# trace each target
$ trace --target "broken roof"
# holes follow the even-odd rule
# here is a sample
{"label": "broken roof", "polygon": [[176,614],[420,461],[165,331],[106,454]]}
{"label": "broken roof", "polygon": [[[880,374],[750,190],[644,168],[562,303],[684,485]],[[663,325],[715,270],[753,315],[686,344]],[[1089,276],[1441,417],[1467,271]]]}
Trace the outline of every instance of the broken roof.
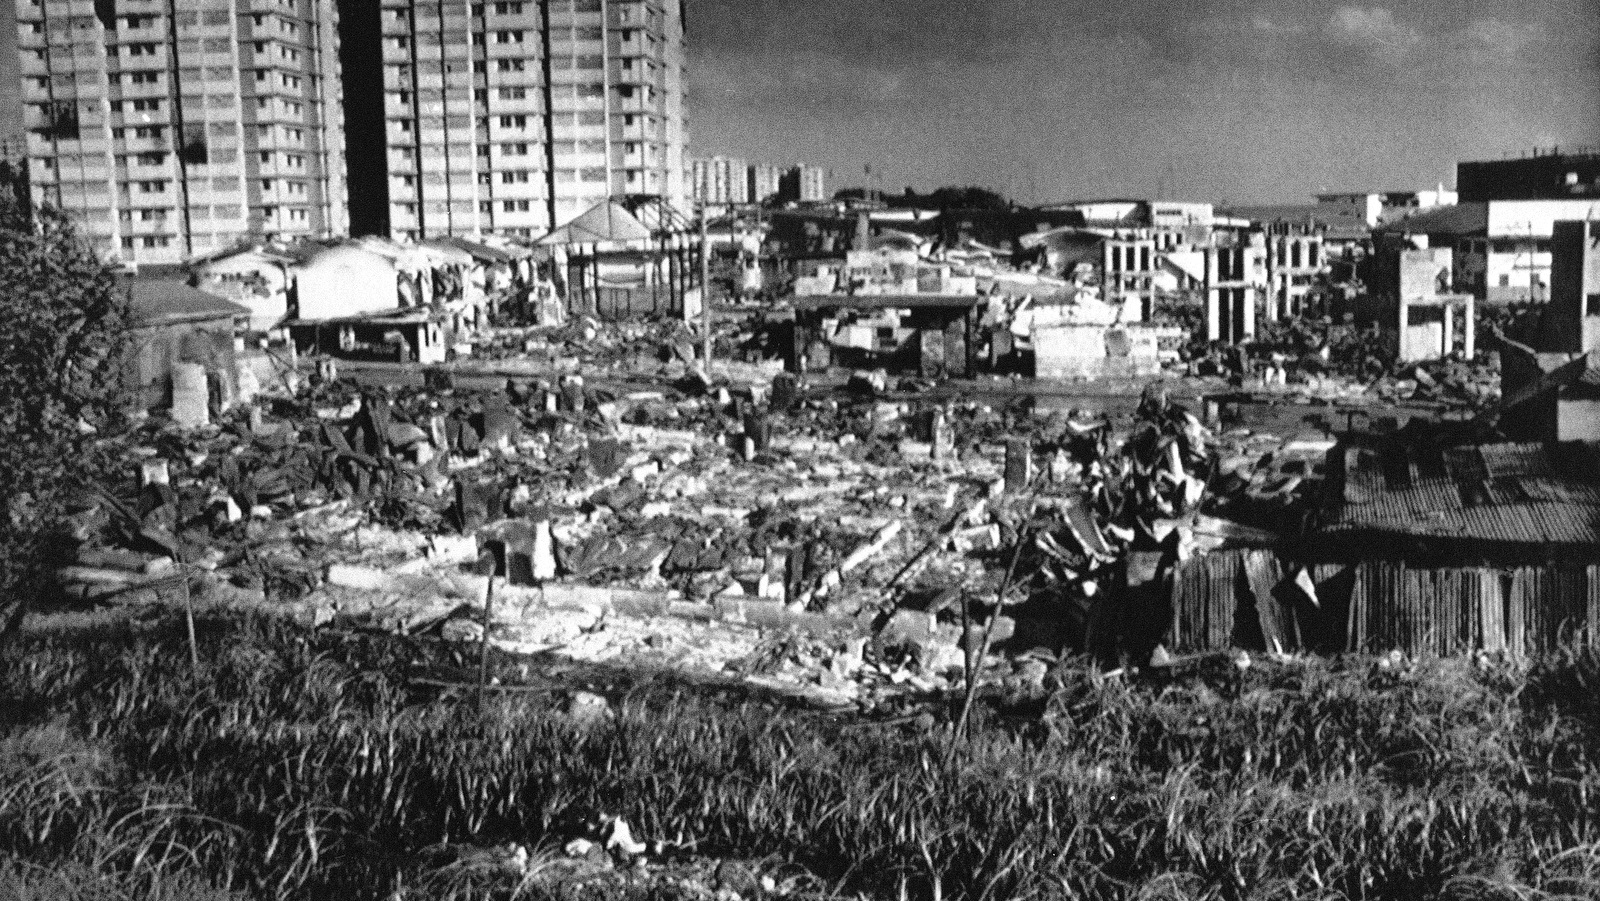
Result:
{"label": "broken roof", "polygon": [[1457,205],[1431,207],[1380,225],[1378,231],[1394,233],[1462,236],[1467,235],[1486,234],[1488,226],[1488,203],[1462,203]]}
{"label": "broken roof", "polygon": [[477,260],[494,264],[508,263],[514,259],[513,255],[502,249],[462,237],[453,236],[439,239],[439,242],[463,251]]}
{"label": "broken roof", "polygon": [[1600,443],[1571,442],[1544,444],[1493,444],[1448,448],[1396,444],[1382,448],[1350,447],[1335,455],[1333,491],[1323,532],[1397,536],[1516,545],[1581,545],[1592,548],[1600,541]]}
{"label": "broken roof", "polygon": [[1538,375],[1530,382],[1507,392],[1501,400],[1501,411],[1513,409],[1553,390],[1562,390],[1565,397],[1573,398],[1600,398],[1600,352],[1579,353],[1538,352],[1508,339],[1507,344],[1512,352],[1518,352],[1530,356],[1537,367]]}

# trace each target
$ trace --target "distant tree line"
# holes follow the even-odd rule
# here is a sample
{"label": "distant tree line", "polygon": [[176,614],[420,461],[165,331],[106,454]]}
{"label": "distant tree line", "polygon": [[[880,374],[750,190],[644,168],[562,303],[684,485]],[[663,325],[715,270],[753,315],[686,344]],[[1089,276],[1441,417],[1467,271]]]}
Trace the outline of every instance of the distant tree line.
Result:
{"label": "distant tree line", "polygon": [[980,186],[944,186],[927,193],[919,193],[909,185],[902,194],[897,195],[880,192],[875,189],[856,187],[841,189],[834,196],[834,200],[879,200],[890,208],[903,209],[915,208],[920,209],[1008,210],[1015,206],[1014,202],[998,192]]}

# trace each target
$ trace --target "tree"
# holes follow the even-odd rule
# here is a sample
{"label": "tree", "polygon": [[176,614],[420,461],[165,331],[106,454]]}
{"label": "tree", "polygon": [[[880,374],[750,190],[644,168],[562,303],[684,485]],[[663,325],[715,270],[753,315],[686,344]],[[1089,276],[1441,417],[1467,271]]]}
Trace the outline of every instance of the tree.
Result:
{"label": "tree", "polygon": [[976,186],[944,186],[925,194],[919,194],[908,187],[904,196],[890,199],[891,205],[944,210],[950,209],[1004,211],[1012,208],[1012,202],[1002,195],[992,190]]}
{"label": "tree", "polygon": [[62,212],[48,207],[31,212],[11,192],[0,192],[0,486],[5,487],[0,509],[0,641],[16,629],[32,598],[41,590],[52,558],[64,545],[72,499],[102,477],[112,449],[101,438],[115,433],[125,409],[122,374],[128,321],[128,294],[113,268],[101,259]]}

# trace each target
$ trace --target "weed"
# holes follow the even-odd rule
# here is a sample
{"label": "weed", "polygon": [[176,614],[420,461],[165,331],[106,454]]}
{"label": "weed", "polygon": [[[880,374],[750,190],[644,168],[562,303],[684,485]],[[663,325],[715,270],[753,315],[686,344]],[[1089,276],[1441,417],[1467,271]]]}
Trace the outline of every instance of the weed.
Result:
{"label": "weed", "polygon": [[[201,669],[191,669],[181,620],[142,631],[26,632],[0,672],[0,892],[43,898],[54,872],[74,881],[58,897],[165,898],[180,883],[217,898],[501,898],[670,896],[679,890],[622,879],[576,881],[558,848],[607,816],[623,816],[638,834],[702,858],[766,859],[810,885],[876,897],[1007,898],[1600,898],[1600,829],[1593,810],[1600,779],[1592,754],[1600,655],[1570,648],[1528,665],[1423,660],[1399,669],[1356,658],[1265,664],[1166,683],[1107,681],[1068,666],[1041,722],[1010,727],[975,710],[972,731],[948,761],[945,732],[858,726],[766,703],[647,683],[614,700],[615,717],[590,725],[566,717],[558,693],[515,693],[481,705],[422,699],[405,688],[407,667],[447,665],[445,652],[389,638],[341,638],[271,621],[201,618]],[[493,855],[438,861],[428,848],[523,849],[513,866]]]}

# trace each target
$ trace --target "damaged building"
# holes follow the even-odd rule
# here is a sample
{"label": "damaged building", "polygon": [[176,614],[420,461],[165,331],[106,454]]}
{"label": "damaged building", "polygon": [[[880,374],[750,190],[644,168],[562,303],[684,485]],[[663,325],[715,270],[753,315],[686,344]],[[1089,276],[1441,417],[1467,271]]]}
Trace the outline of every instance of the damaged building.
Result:
{"label": "damaged building", "polygon": [[1600,440],[1600,223],[1593,221],[1557,222],[1553,229],[1552,297],[1527,344],[1510,338],[1503,340],[1500,354],[1504,387],[1500,424],[1504,433],[1530,441]]}

